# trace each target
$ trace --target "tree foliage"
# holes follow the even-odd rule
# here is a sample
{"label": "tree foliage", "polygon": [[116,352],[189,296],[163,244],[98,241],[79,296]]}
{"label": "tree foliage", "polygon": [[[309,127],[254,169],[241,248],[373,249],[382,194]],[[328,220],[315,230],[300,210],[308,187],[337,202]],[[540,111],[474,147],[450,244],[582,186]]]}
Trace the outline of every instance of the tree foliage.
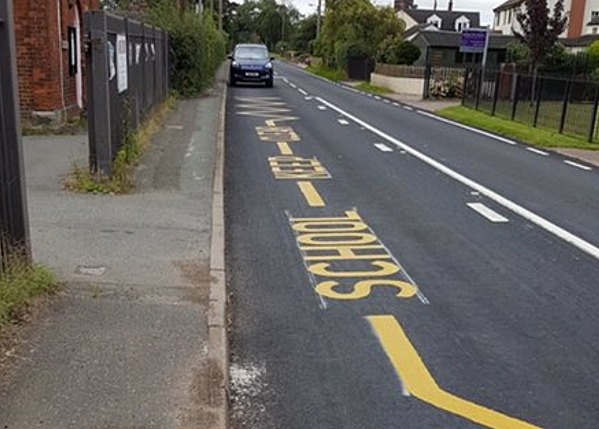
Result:
{"label": "tree foliage", "polygon": [[174,89],[184,96],[192,96],[199,93],[213,82],[216,70],[225,57],[226,49],[226,42],[225,37],[216,27],[212,14],[199,15],[191,11],[181,11],[176,1],[172,0],[154,0],[152,6],[148,12],[148,17],[152,23],[168,31],[171,42],[172,77],[172,85]]}
{"label": "tree foliage", "polygon": [[259,42],[266,44],[270,50],[275,50],[276,45],[283,46],[279,43],[283,40],[288,47],[302,21],[299,11],[294,7],[287,4],[277,4],[275,0],[247,0],[243,4],[231,6],[232,11],[227,14],[225,10],[224,28],[231,37],[232,46],[238,43]]}
{"label": "tree foliage", "polygon": [[420,49],[416,45],[409,41],[405,41],[398,35],[394,36],[387,36],[380,45],[377,54],[377,61],[389,64],[395,64],[412,65],[421,55]]}
{"label": "tree foliage", "polygon": [[368,0],[329,0],[319,40],[317,42],[318,50],[327,66],[341,68],[345,66],[348,56],[361,55],[374,58],[381,43],[386,37],[403,33],[404,23],[397,18],[393,9],[389,7],[377,8]]}
{"label": "tree foliage", "polygon": [[514,31],[520,41],[528,46],[530,54],[530,68],[536,73],[538,66],[550,51],[557,41],[558,37],[566,28],[567,18],[564,13],[564,0],[557,0],[551,15],[547,4],[547,0],[525,0],[525,12],[518,13],[517,20],[521,27],[521,31]]}
{"label": "tree foliage", "polygon": [[587,51],[589,62],[590,67],[595,70],[599,67],[599,40],[595,40],[589,47]]}
{"label": "tree foliage", "polygon": [[509,63],[519,63],[528,62],[530,57],[530,52],[528,46],[520,41],[511,42],[507,45],[506,54],[506,61]]}

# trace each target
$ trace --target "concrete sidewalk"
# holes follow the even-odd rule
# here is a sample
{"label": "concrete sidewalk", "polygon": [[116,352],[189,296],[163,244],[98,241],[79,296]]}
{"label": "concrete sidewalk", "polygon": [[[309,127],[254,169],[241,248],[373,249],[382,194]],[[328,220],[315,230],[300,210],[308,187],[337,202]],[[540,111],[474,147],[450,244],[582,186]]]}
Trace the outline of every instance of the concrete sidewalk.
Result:
{"label": "concrete sidewalk", "polygon": [[65,288],[20,334],[18,343],[1,375],[0,392],[0,427],[10,429],[147,429],[210,428],[223,419],[222,408],[212,408],[209,353],[210,261],[213,182],[222,98],[225,86],[222,72],[217,87],[203,99],[182,101],[153,140],[153,144],[137,171],[138,191],[128,196],[75,195],[62,190],[62,180],[74,162],[85,166],[87,155],[87,135],[24,138],[25,158],[33,253],[35,261],[51,268],[65,283]]}

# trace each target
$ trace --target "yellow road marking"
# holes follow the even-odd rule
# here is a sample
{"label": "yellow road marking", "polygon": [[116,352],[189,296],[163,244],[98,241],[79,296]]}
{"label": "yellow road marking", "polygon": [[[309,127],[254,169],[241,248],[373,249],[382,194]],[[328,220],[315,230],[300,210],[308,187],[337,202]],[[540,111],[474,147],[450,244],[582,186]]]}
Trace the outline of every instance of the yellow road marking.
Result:
{"label": "yellow road marking", "polygon": [[394,316],[383,315],[366,317],[377,336],[382,346],[407,390],[415,397],[436,407],[474,422],[483,426],[494,429],[542,429],[539,427],[460,398],[443,390],[437,385],[404,331]]}
{"label": "yellow road marking", "polygon": [[281,154],[284,155],[293,155],[293,153],[288,143],[286,142],[278,142],[277,144]]}
{"label": "yellow road marking", "polygon": [[325,203],[311,182],[307,181],[298,181],[297,184],[304,196],[308,203],[309,207],[324,207]]}

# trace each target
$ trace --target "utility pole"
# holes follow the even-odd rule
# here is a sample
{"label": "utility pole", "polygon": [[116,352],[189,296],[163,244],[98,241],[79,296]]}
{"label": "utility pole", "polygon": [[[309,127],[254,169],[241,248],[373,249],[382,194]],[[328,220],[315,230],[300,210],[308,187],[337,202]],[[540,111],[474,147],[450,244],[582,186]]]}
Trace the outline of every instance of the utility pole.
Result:
{"label": "utility pole", "polygon": [[21,138],[20,113],[18,107],[18,99],[15,38],[13,16],[13,0],[1,0],[0,5],[0,259],[4,259],[8,254],[16,252],[30,259],[28,210],[27,209],[23,154]]}
{"label": "utility pole", "polygon": [[318,38],[320,34],[321,20],[321,6],[322,0],[318,0],[317,7],[317,20],[316,37]]}

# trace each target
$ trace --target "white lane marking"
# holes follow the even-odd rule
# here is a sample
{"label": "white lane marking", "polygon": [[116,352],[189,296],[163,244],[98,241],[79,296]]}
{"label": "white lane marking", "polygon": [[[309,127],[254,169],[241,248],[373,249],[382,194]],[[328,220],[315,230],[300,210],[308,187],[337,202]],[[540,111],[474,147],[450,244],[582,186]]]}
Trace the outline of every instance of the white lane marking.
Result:
{"label": "white lane marking", "polygon": [[310,100],[314,99],[313,98],[313,96],[306,96],[304,99],[309,101]]}
{"label": "white lane marking", "polygon": [[457,127],[462,128],[487,137],[512,145],[516,145],[517,143],[509,139],[481,130],[462,124],[443,118],[427,112],[421,111],[417,112],[421,114],[439,121],[447,123]]}
{"label": "white lane marking", "polygon": [[549,153],[539,150],[535,148],[527,147],[526,150],[539,155],[544,156],[548,156],[549,154]]}
{"label": "white lane marking", "polygon": [[378,96],[374,96],[375,99],[377,100],[381,100],[381,97],[377,95]]}
{"label": "white lane marking", "polygon": [[289,83],[289,81],[286,77],[282,77],[282,79],[285,83]]}
{"label": "white lane marking", "polygon": [[412,107],[408,106],[404,106],[402,107],[406,110],[413,111],[414,109]]}
{"label": "white lane marking", "polygon": [[344,119],[339,119],[337,120],[339,124],[344,125],[349,125],[349,121],[348,121]]}
{"label": "white lane marking", "polygon": [[300,88],[299,87],[298,92],[299,92],[303,95],[306,96],[309,94],[304,90]]}
{"label": "white lane marking", "polygon": [[373,145],[381,151],[384,152],[393,152],[393,149],[389,147],[382,143],[378,143]]}
{"label": "white lane marking", "polygon": [[320,105],[318,107],[319,110],[325,110],[327,109],[326,106]]}
{"label": "white lane marking", "polygon": [[521,206],[492,190],[457,172],[406,144],[347,112],[344,111],[333,104],[317,96],[319,101],[358,124],[366,128],[375,134],[409,153],[413,156],[457,181],[474,190],[479,192],[483,195],[516,214],[526,219],[552,234],[571,244],[582,251],[599,260],[599,248],[587,241],[575,235],[542,217]]}
{"label": "white lane marking", "polygon": [[390,103],[390,100],[386,99],[382,100],[385,102],[383,103]]}
{"label": "white lane marking", "polygon": [[398,107],[400,106],[400,104],[396,102],[395,103],[394,101],[393,106]]}
{"label": "white lane marking", "polygon": [[503,216],[481,203],[467,203],[468,208],[469,207],[490,221],[496,223],[502,223],[509,222],[509,220]]}
{"label": "white lane marking", "polygon": [[293,83],[290,82],[289,84],[292,88],[296,89],[297,87],[297,85]]}
{"label": "white lane marking", "polygon": [[366,94],[368,97],[372,97],[374,96],[370,93],[366,93]]}
{"label": "white lane marking", "polygon": [[582,169],[586,171],[591,171],[592,169],[592,168],[575,162],[567,160],[564,160],[565,163],[569,165],[577,168]]}

